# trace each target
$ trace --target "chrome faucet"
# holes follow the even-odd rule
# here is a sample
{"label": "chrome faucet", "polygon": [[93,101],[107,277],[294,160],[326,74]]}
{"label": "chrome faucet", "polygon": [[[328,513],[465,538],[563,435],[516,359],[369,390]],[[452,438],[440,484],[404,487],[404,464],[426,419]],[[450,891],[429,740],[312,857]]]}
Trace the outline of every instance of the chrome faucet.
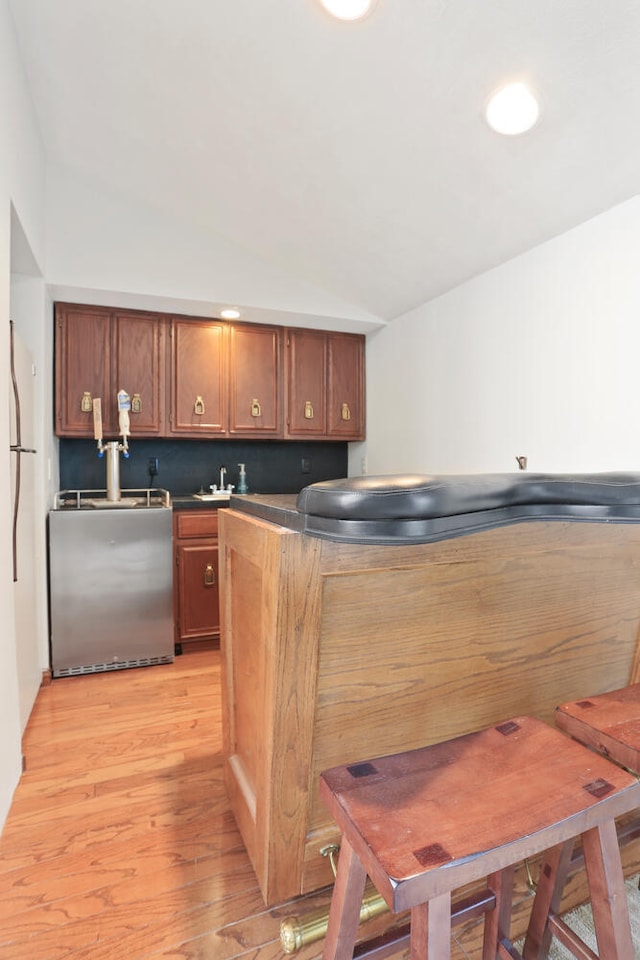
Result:
{"label": "chrome faucet", "polygon": [[[213,494],[225,491],[225,477],[227,470],[224,465],[220,467],[219,488],[217,484],[212,484],[209,488]],[[229,485],[229,491],[233,488]]]}

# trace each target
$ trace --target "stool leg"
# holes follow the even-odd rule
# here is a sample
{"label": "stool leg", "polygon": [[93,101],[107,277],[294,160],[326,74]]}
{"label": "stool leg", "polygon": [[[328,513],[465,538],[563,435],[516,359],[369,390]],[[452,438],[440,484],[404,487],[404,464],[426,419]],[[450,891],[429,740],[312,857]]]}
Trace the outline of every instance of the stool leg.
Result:
{"label": "stool leg", "polygon": [[351,960],[359,923],[360,912],[366,880],[366,872],[360,860],[347,840],[342,836],[336,877],[329,915],[327,932],[322,956],[322,960]]}
{"label": "stool leg", "polygon": [[608,960],[634,960],[635,956],[632,941],[619,847],[614,821],[612,820],[592,829],[582,835],[582,840],[599,956]]}
{"label": "stool leg", "polygon": [[451,893],[447,892],[411,909],[411,947],[410,956],[411,960],[450,960],[451,942]]}
{"label": "stool leg", "polygon": [[509,940],[513,897],[513,882],[515,870],[515,864],[505,869],[488,877],[487,886],[496,896],[496,904],[494,909],[487,911],[484,921],[484,934],[482,960],[495,960],[499,957],[498,946],[504,939]]}
{"label": "stool leg", "polygon": [[541,867],[523,951],[523,960],[544,960],[548,955],[552,937],[552,933],[549,923],[549,914],[557,914],[570,865],[574,840],[556,846],[547,851]]}

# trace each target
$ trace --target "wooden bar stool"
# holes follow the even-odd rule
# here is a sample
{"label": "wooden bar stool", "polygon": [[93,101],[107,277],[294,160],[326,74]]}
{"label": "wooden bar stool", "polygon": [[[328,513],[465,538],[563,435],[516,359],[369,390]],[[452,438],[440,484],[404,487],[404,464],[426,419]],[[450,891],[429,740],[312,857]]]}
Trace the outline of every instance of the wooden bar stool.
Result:
{"label": "wooden bar stool", "polygon": [[513,872],[517,863],[546,850],[523,952],[524,960],[540,960],[547,955],[552,935],[556,935],[575,956],[587,960],[595,955],[554,915],[559,901],[558,878],[564,879],[574,839],[581,835],[588,876],[595,928],[601,960],[635,960],[614,819],[640,805],[640,783],[630,774],[535,718],[518,717],[492,728],[408,752],[333,768],[320,775],[320,793],[343,834],[323,960],[349,960],[353,956],[361,900],[367,873],[393,912],[411,910],[411,957],[415,960],[446,960],[450,958],[452,891],[486,877],[493,896],[485,914],[483,960],[522,958],[510,941]]}
{"label": "wooden bar stool", "polygon": [[565,703],[557,707],[555,717],[557,726],[582,743],[594,749],[640,775],[640,684],[635,684],[611,692]]}

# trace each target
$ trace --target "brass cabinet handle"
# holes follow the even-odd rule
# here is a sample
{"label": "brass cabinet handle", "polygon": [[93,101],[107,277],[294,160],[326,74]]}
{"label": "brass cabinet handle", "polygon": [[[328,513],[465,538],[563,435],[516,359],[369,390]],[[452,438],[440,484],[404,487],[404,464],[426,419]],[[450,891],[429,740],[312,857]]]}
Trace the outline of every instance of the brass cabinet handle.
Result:
{"label": "brass cabinet handle", "polygon": [[92,412],[93,408],[93,403],[90,391],[84,391],[82,396],[81,403],[81,411],[87,413]]}
{"label": "brass cabinet handle", "polygon": [[194,405],[194,413],[197,415],[204,415],[205,411],[205,405],[202,396],[198,395],[196,398]]}
{"label": "brass cabinet handle", "polygon": [[251,417],[261,417],[261,407],[260,403],[258,399],[253,399],[251,405]]}
{"label": "brass cabinet handle", "polygon": [[213,565],[209,563],[206,566],[204,572],[204,586],[209,587],[215,585],[215,574]]}
{"label": "brass cabinet handle", "polygon": [[311,401],[306,401],[304,408],[304,415],[305,419],[314,419],[314,414],[313,406]]}
{"label": "brass cabinet handle", "polygon": [[348,422],[351,418],[351,412],[348,403],[342,403],[341,412],[341,419]]}
{"label": "brass cabinet handle", "polygon": [[140,413],[142,410],[142,402],[140,393],[134,393],[131,402],[131,413]]}

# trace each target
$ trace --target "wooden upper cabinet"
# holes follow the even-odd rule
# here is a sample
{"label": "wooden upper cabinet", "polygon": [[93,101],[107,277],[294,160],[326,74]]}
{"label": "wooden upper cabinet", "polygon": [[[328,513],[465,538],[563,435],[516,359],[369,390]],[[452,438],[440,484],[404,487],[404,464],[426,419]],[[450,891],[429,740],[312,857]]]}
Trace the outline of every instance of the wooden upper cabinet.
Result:
{"label": "wooden upper cabinet", "polygon": [[103,439],[117,438],[119,428],[117,402],[117,394],[120,389],[126,390],[131,399],[130,423],[132,435],[147,436],[162,435],[163,429],[165,379],[164,330],[159,315],[135,311],[116,311],[106,308],[59,303],[56,307],[55,344],[56,373],[56,433],[61,436],[94,437],[93,399],[101,398]]}
{"label": "wooden upper cabinet", "polygon": [[362,335],[339,334],[329,333],[327,337],[327,389],[328,395],[327,418],[327,430],[329,438],[349,440],[360,440],[365,438],[365,382],[364,361],[365,339]]}
{"label": "wooden upper cabinet", "polygon": [[113,352],[112,371],[115,394],[109,401],[109,408],[112,413],[113,425],[117,432],[117,415],[116,394],[121,389],[125,389],[131,398],[130,423],[132,436],[160,436],[164,435],[165,381],[165,344],[166,324],[155,314],[135,313],[127,312],[114,312],[112,321],[113,329],[112,336]]}
{"label": "wooden upper cabinet", "polygon": [[227,435],[226,374],[226,325],[218,321],[173,318],[171,325],[171,409],[169,421],[169,433],[193,437]]}
{"label": "wooden upper cabinet", "polygon": [[365,407],[364,337],[360,335],[252,324],[228,324],[222,320],[173,316],[141,311],[63,303],[55,304],[55,429],[57,436],[93,437],[93,399],[102,399],[103,439],[118,437],[117,393],[121,388],[129,394],[131,435],[139,437],[224,437],[357,440],[364,438]]}
{"label": "wooden upper cabinet", "polygon": [[287,332],[287,415],[286,436],[292,438],[364,440],[365,429],[364,336],[289,328]]}
{"label": "wooden upper cabinet", "polygon": [[283,436],[282,369],[283,328],[252,325],[233,325],[230,329],[229,366],[229,433],[236,436],[277,438]]}
{"label": "wooden upper cabinet", "polygon": [[71,304],[57,303],[55,309],[55,431],[58,436],[94,437],[92,400],[101,398],[105,428],[105,405],[111,389],[110,347],[111,339],[111,317],[109,309]]}
{"label": "wooden upper cabinet", "polygon": [[327,432],[326,400],[327,337],[324,332],[290,328],[287,332],[287,413],[286,436],[300,438],[307,437],[312,438],[323,437]]}

